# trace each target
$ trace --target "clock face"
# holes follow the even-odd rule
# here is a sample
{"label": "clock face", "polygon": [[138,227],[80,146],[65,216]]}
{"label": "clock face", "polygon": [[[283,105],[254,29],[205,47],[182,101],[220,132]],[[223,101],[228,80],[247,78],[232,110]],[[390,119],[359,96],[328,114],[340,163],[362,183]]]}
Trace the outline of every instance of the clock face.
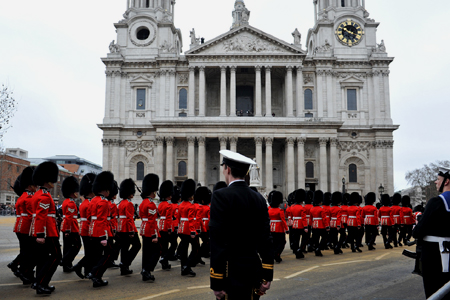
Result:
{"label": "clock face", "polygon": [[351,47],[352,46],[359,44],[364,34],[364,32],[361,27],[358,23],[350,19],[349,19],[339,24],[339,25],[335,33],[339,41],[343,44]]}

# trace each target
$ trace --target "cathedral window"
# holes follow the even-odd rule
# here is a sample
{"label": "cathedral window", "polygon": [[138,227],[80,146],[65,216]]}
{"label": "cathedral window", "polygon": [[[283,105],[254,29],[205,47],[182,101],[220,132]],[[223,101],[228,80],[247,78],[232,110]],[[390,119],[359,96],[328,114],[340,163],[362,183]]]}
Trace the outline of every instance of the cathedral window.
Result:
{"label": "cathedral window", "polygon": [[187,114],[185,113],[179,113],[179,117],[187,117]]}
{"label": "cathedral window", "polygon": [[146,0],[146,8],[149,8],[150,4],[150,0]]}
{"label": "cathedral window", "polygon": [[187,90],[183,88],[179,91],[179,109],[187,109]]}
{"label": "cathedral window", "polygon": [[137,169],[136,180],[138,180],[139,181],[144,179],[144,163],[142,162],[138,162],[137,165]]}
{"label": "cathedral window", "polygon": [[345,7],[345,0],[341,0],[341,6],[344,7]]}
{"label": "cathedral window", "polygon": [[178,176],[181,177],[186,176],[187,172],[187,168],[186,163],[185,161],[180,161],[178,164]]}
{"label": "cathedral window", "polygon": [[349,182],[352,183],[357,183],[357,166],[354,164],[350,164],[349,167]]}
{"label": "cathedral window", "polygon": [[347,110],[357,110],[357,90],[355,89],[347,89]]}
{"label": "cathedral window", "polygon": [[139,110],[145,110],[146,94],[146,89],[137,89],[136,92],[136,109]]}
{"label": "cathedral window", "polygon": [[313,108],[313,97],[312,90],[310,89],[306,89],[304,92],[304,109],[307,110],[312,110]]}
{"label": "cathedral window", "polygon": [[306,178],[314,178],[314,164],[311,162],[307,162],[306,165]]}
{"label": "cathedral window", "polygon": [[150,37],[150,32],[148,28],[144,27],[139,29],[138,28],[136,35],[137,39],[143,41]]}

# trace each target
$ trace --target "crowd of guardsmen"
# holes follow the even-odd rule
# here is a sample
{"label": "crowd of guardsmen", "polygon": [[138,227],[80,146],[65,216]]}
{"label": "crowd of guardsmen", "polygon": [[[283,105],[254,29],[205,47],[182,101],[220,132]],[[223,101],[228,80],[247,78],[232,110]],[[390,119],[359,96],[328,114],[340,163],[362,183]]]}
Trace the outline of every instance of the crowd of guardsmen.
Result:
{"label": "crowd of guardsmen", "polygon": [[[29,285],[39,294],[51,294],[56,288],[48,284],[59,265],[65,273],[75,272],[78,277],[92,280],[94,288],[109,284],[101,278],[108,267],[120,268],[120,274],[125,276],[134,273],[129,267],[141,250],[142,256],[142,281],[156,281],[152,273],[159,261],[163,270],[171,270],[170,261],[181,260],[181,276],[196,276],[192,268],[199,264],[206,264],[202,259],[210,257],[209,234],[209,215],[212,192],[227,187],[226,182],[218,181],[211,192],[206,186],[198,187],[193,179],[187,179],[179,189],[168,180],[159,185],[159,177],[155,174],[149,174],[144,177],[141,191],[132,179],[124,179],[119,186],[111,172],[105,171],[97,175],[91,173],[84,175],[80,182],[74,177],[67,177],[62,184],[62,192],[65,199],[62,205],[62,222],[57,222],[58,217],[57,208],[49,192],[58,179],[58,166],[51,162],[45,162],[36,167],[27,167],[17,179],[13,190],[20,196],[16,203],[17,218],[14,229],[20,243],[20,253],[8,266],[24,285]],[[375,250],[375,240],[380,228],[385,249],[400,246],[411,238],[412,228],[423,207],[419,206],[412,210],[409,197],[396,194],[391,198],[385,193],[381,198],[381,207],[375,207],[376,195],[369,192],[365,197],[365,206],[361,207],[363,200],[359,194],[325,193],[319,190],[314,192],[300,189],[288,195],[288,209],[282,209],[283,195],[278,191],[272,191],[268,196],[270,226],[274,247],[274,258],[279,263],[286,243],[286,233],[289,233],[289,244],[297,259],[304,258],[305,253],[314,252],[316,256],[322,256],[322,250],[334,249],[334,254],[341,254],[343,248],[349,248],[354,252],[361,252],[364,234],[368,250]],[[137,191],[143,199],[137,211],[132,201]],[[85,256],[74,265],[74,261],[83,243]],[[142,221],[139,232],[134,223],[137,215]],[[61,233],[63,240],[63,252],[59,242]],[[83,199],[78,208],[75,200],[79,198]],[[158,195],[159,201],[158,207],[153,200]],[[115,263],[120,257],[120,264]]]}

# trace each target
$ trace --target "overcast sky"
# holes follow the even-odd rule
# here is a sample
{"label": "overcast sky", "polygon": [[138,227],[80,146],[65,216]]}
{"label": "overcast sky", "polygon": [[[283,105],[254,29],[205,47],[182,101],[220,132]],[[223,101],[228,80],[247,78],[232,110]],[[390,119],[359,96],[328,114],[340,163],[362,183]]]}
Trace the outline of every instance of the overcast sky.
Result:
{"label": "overcast sky", "polygon": [[[95,125],[103,122],[105,96],[105,67],[99,58],[107,56],[109,42],[116,39],[114,23],[120,21],[126,9],[126,0],[31,0],[9,1],[1,0],[0,5],[0,83],[4,83],[14,90],[14,95],[19,103],[19,108],[12,122],[13,126],[5,136],[3,146],[9,148],[22,148],[29,151],[29,157],[46,157],[56,155],[75,155],[102,165],[102,131]],[[404,177],[405,172],[437,160],[450,160],[449,117],[450,71],[450,33],[447,20],[450,13],[450,1],[444,0],[430,1],[408,0],[366,0],[366,7],[371,17],[380,23],[377,33],[378,42],[384,40],[388,54],[395,59],[390,68],[391,105],[394,124],[399,124],[401,128],[394,133],[394,150],[395,190],[408,187]],[[245,0],[246,7],[251,11],[250,25],[288,42],[294,42],[291,34],[297,27],[301,33],[304,45],[308,30],[314,26],[314,10],[312,0]],[[235,0],[177,0],[175,11],[175,26],[182,30],[185,51],[189,50],[189,30],[195,28],[196,34],[209,40],[229,30],[232,22],[231,14]]]}

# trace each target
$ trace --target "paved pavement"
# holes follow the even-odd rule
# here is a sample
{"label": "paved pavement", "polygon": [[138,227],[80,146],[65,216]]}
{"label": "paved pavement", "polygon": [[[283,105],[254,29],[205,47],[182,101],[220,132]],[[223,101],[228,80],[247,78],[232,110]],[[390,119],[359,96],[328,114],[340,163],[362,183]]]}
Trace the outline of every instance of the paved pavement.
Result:
{"label": "paved pavement", "polygon": [[[263,300],[288,299],[389,299],[393,300],[408,299],[412,300],[425,299],[421,277],[411,274],[415,262],[401,255],[403,247],[390,250],[380,249],[369,251],[364,247],[362,253],[353,253],[346,248],[343,255],[334,255],[332,251],[324,251],[324,257],[316,257],[312,254],[307,254],[305,259],[297,260],[291,251],[285,250],[282,256],[283,261],[275,266],[275,279],[271,288]],[[180,276],[180,262],[172,262],[172,271],[162,271],[159,264],[154,274],[157,280],[153,283],[142,282],[140,274],[141,254],[139,254],[131,267],[136,273],[129,276],[121,276],[118,269],[108,269],[104,278],[109,281],[109,286],[96,289],[92,288],[92,283],[88,280],[81,280],[73,273],[67,274],[58,269],[51,284],[55,285],[56,290],[50,297],[54,299],[117,299],[143,300],[150,299],[190,299],[194,300],[215,299],[209,287],[209,259],[204,259],[207,265],[194,268],[197,275],[194,279]],[[37,296],[28,286],[23,286],[18,278],[15,278],[6,266],[18,253],[18,243],[12,230],[15,217],[0,217],[0,299],[29,299]],[[83,256],[83,248],[77,259]]]}

